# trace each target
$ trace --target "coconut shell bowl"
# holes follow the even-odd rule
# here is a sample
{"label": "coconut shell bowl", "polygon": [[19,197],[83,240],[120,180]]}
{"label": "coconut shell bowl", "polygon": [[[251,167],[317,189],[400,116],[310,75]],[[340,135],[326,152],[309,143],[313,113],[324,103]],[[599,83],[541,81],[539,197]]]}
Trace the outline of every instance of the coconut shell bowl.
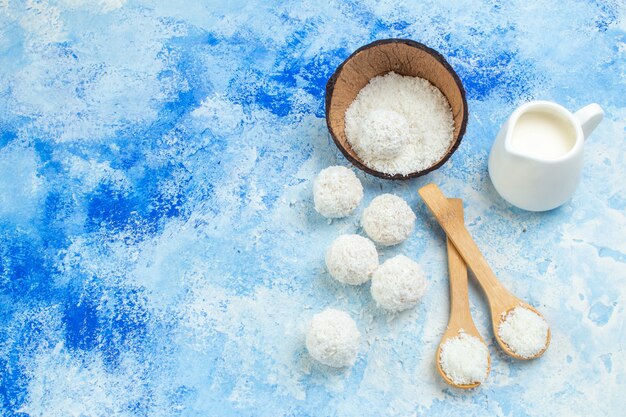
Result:
{"label": "coconut shell bowl", "polygon": [[[326,119],[330,134],[336,145],[350,162],[358,168],[372,175],[387,179],[405,179],[419,177],[442,166],[457,149],[465,132],[468,116],[467,103],[463,86],[458,76],[442,55],[436,51],[420,43],[404,39],[387,39],[373,42],[358,49],[343,62],[336,70],[327,83],[325,103]],[[453,140],[444,156],[433,165],[425,169],[405,175],[390,175],[375,170],[365,165],[351,147],[346,137],[344,116],[346,111],[362,88],[366,86],[372,78],[393,72],[406,76],[416,76],[426,79],[440,90],[447,99],[452,109],[454,125]]]}

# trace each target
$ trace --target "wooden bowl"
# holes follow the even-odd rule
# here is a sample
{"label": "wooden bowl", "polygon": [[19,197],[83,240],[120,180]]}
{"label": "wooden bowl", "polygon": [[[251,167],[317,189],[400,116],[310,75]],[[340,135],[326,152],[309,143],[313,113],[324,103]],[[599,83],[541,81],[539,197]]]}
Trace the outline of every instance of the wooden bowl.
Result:
{"label": "wooden bowl", "polygon": [[[441,54],[422,44],[411,40],[401,39],[387,39],[373,42],[358,49],[338,67],[327,83],[325,103],[326,119],[330,134],[337,146],[348,160],[358,168],[370,174],[387,179],[406,179],[421,176],[442,166],[450,157],[458,147],[466,129],[468,114],[465,91],[459,77]],[[451,106],[454,122],[454,139],[443,158],[429,168],[406,175],[397,174],[393,175],[383,173],[366,166],[350,146],[345,134],[345,112],[362,88],[366,86],[372,78],[392,71],[407,76],[417,76],[428,80],[442,92]]]}

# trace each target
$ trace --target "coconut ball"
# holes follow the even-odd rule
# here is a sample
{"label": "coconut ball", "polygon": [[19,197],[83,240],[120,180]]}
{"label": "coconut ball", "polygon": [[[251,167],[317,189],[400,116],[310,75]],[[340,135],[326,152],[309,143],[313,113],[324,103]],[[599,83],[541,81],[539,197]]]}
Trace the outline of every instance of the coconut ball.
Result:
{"label": "coconut ball", "polygon": [[353,319],[346,313],[342,311],[329,308],[313,316],[306,337],[306,346],[309,353],[312,357],[321,363],[333,367],[341,367],[350,366],[354,364],[358,351],[360,339],[360,333]]}
{"label": "coconut ball", "polygon": [[402,255],[398,255],[386,261],[378,268],[374,272],[372,276],[371,293],[378,306],[389,311],[398,312],[413,307],[421,298],[425,292],[427,284],[419,265],[407,257]]}
{"label": "coconut ball", "polygon": [[401,198],[395,195],[389,194],[382,194],[372,200],[368,207],[364,210],[361,221],[363,227],[368,236],[377,243],[384,246],[389,246],[401,243],[408,238],[414,229],[416,217],[407,203]]}
{"label": "coconut ball", "polygon": [[368,239],[359,235],[353,234],[348,235],[342,235],[334,240],[327,250],[325,259],[328,270],[332,277],[341,282],[352,285],[359,285],[365,283],[370,279],[371,275],[378,266],[378,254],[374,243]]}
{"label": "coconut ball", "polygon": [[367,160],[376,159],[392,159],[399,156],[404,146],[408,140],[406,134],[409,130],[408,122],[404,116],[392,110],[380,109],[373,109],[367,115],[357,127],[358,132],[349,136],[355,140],[354,147],[355,151],[362,157]]}
{"label": "coconut ball", "polygon": [[362,199],[363,195],[363,188],[360,181],[352,170],[342,166],[331,166],[320,171],[314,183],[313,191],[315,208],[321,215],[331,218],[338,218],[347,216],[356,208]]}

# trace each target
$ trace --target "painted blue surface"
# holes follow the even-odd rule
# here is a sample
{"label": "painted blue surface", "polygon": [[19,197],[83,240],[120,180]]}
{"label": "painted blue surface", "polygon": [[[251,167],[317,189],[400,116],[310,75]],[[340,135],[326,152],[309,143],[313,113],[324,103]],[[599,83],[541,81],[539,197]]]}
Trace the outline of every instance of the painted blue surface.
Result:
{"label": "painted blue surface", "polygon": [[[496,1],[420,2],[285,2],[146,0],[0,1],[0,416],[399,416],[428,415],[507,416],[620,415],[626,406],[625,302],[626,292],[626,5],[622,0],[603,2]],[[465,84],[471,113],[467,133],[458,151],[444,167],[422,179],[390,183],[358,173],[367,192],[355,216],[329,223],[312,210],[311,179],[326,165],[347,164],[328,137],[323,116],[324,84],[337,65],[359,46],[386,37],[412,38],[436,49],[446,56]],[[492,352],[492,373],[482,388],[469,394],[448,388],[435,373],[433,355],[447,320],[447,283],[443,235],[414,191],[428,182],[436,182],[448,195],[464,198],[467,224],[505,286],[543,311],[552,327],[553,343],[543,358],[524,364],[504,356],[494,344],[484,301],[475,287],[470,288],[474,317]],[[554,100],[573,110],[595,101],[605,108],[606,118],[587,143],[583,182],[572,200],[557,210],[536,215],[510,207],[495,193],[485,169],[489,147],[500,125],[517,105],[532,98]],[[359,232],[358,215],[366,203],[382,191],[400,194],[417,210],[417,234],[401,246],[380,251],[383,259],[403,252],[421,263],[431,282],[425,299],[416,309],[391,318],[374,307],[368,287],[346,288],[334,283],[323,269],[324,248],[340,233]],[[310,316],[328,305],[346,310],[354,317],[364,337],[357,363],[351,370],[330,370],[314,363],[306,353],[302,339]]]}

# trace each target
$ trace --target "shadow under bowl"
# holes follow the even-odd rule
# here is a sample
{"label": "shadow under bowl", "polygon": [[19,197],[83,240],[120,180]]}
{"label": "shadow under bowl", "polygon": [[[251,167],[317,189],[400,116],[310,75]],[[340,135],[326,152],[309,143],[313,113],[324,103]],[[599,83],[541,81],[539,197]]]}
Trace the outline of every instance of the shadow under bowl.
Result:
{"label": "shadow under bowl", "polygon": [[[422,176],[442,166],[457,149],[465,132],[468,118],[468,111],[464,88],[458,76],[442,55],[436,51],[420,43],[405,39],[386,39],[379,40],[359,48],[338,67],[327,83],[325,101],[326,121],[331,136],[337,146],[348,160],[358,168],[372,175],[387,179],[407,179]],[[366,86],[372,78],[383,75],[392,71],[401,75],[424,78],[440,90],[447,99],[452,109],[454,127],[453,140],[443,157],[433,165],[425,169],[405,175],[399,174],[387,174],[366,166],[350,145],[345,134],[345,113],[362,88]]]}

